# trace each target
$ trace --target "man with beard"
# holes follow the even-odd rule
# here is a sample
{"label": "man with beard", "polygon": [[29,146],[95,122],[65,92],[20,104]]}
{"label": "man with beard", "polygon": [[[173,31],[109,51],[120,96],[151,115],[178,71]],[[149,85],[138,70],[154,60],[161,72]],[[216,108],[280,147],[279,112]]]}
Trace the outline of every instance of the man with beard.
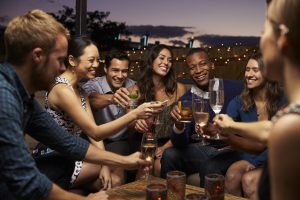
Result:
{"label": "man with beard", "polygon": [[0,164],[0,199],[12,200],[17,199],[35,200],[46,199],[51,200],[108,199],[107,194],[100,192],[84,197],[65,191],[55,184],[50,181],[46,176],[39,172],[24,140],[24,133],[27,133],[37,140],[60,152],[64,155],[72,158],[96,164],[102,164],[123,167],[129,169],[134,169],[138,168],[142,165],[149,165],[150,163],[140,158],[142,154],[136,153],[125,157],[98,149],[79,137],[75,137],[65,131],[41,108],[39,104],[34,98],[34,93],[41,90],[48,90],[52,87],[54,79],[65,68],[64,63],[67,53],[69,33],[67,29],[50,15],[40,10],[33,10],[21,16],[16,17],[8,23],[4,34],[4,38],[6,50],[6,62],[0,65]]}
{"label": "man with beard", "polygon": [[[237,152],[228,149],[223,141],[219,140],[209,140],[210,144],[206,146],[202,146],[199,142],[197,143],[191,139],[191,135],[195,134],[195,122],[193,121],[187,124],[178,121],[180,118],[180,111],[177,105],[171,112],[171,116],[175,122],[174,126],[170,134],[172,142],[174,146],[166,150],[163,154],[161,162],[161,177],[165,178],[168,171],[177,170],[184,171],[187,175],[187,176],[198,172],[200,176],[200,186],[204,187],[204,177],[206,174],[213,173],[225,174],[227,169],[233,162],[238,160],[239,156]],[[179,99],[188,99],[192,100],[192,94],[202,95],[204,99],[208,99],[209,79],[213,77],[212,72],[214,65],[210,60],[207,52],[201,48],[197,48],[189,51],[186,59],[191,79],[196,83]],[[232,98],[240,94],[242,90],[242,84],[237,81],[224,80],[224,104],[220,113],[225,113],[228,104]],[[209,121],[211,122],[215,115],[212,109],[210,107],[209,112],[210,117]],[[205,131],[214,131],[215,127],[209,124]]]}

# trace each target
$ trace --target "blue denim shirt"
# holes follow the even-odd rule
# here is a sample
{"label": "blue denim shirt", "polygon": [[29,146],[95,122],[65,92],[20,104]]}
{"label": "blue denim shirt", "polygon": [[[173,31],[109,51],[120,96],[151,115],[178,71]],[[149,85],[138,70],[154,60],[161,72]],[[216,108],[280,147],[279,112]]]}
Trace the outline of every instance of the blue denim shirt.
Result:
{"label": "blue denim shirt", "polygon": [[66,155],[78,160],[82,160],[85,156],[89,145],[88,142],[83,140],[79,137],[73,137],[62,129],[39,105],[33,96],[29,95],[15,71],[12,65],[8,63],[0,64],[0,199],[10,200],[15,199],[37,200],[45,198],[52,188],[52,183],[47,177],[39,172],[24,140],[24,133],[27,133],[37,140]]}

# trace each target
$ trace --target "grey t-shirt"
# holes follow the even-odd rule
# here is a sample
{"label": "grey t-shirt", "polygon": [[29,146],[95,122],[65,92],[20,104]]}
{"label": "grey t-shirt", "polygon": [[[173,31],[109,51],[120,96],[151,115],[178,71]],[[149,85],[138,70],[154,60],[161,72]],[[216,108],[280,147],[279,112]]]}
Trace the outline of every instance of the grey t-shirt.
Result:
{"label": "grey t-shirt", "polygon": [[[106,123],[116,119],[125,114],[127,112],[119,106],[112,104],[109,105],[103,108],[97,110],[93,109],[93,113],[95,120],[98,125]],[[107,81],[106,76],[100,76],[102,77],[97,77],[89,81],[82,86],[82,87],[89,96],[91,93],[108,94],[112,94],[114,93],[111,88]],[[126,134],[127,128],[125,128],[113,135],[108,138],[109,139],[113,141],[117,141],[121,139],[121,138],[128,137],[124,134]],[[129,87],[135,84],[136,82],[128,78],[127,78],[125,82],[124,87]]]}

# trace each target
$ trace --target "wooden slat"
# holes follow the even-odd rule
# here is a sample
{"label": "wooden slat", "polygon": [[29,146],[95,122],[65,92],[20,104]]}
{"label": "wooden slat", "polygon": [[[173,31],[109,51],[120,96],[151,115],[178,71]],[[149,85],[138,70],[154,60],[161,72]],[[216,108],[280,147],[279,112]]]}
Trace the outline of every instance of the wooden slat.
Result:
{"label": "wooden slat", "polygon": [[[161,183],[166,184],[166,180],[160,178],[154,177],[149,181],[145,181],[141,180],[133,182],[108,190],[107,192],[109,195],[109,199],[112,200],[144,200],[145,198],[145,188],[148,184],[153,183]],[[189,185],[186,185],[186,194],[198,192],[196,193],[204,193],[204,189],[202,188],[197,187]],[[226,194],[225,196],[225,200],[242,200],[246,198],[237,197],[232,195]]]}

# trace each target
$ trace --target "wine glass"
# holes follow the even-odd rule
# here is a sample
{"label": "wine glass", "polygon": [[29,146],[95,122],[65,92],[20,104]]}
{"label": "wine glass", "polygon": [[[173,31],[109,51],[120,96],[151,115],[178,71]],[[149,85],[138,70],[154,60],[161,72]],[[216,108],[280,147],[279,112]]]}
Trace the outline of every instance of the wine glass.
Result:
{"label": "wine glass", "polygon": [[200,140],[201,138],[201,143],[200,141],[201,146],[204,146],[209,144],[208,142],[204,140],[205,136],[203,132],[202,134],[201,135],[200,130],[197,130],[197,126],[199,126],[202,130],[203,131],[203,128],[207,125],[209,118],[209,106],[207,100],[206,100],[203,98],[196,95],[193,95],[193,115],[195,122],[195,126],[196,134],[194,134],[190,137],[195,140]]}
{"label": "wine glass", "polygon": [[[146,132],[148,133],[144,133],[143,136],[141,143],[141,151],[143,155],[143,156],[147,161],[151,161],[153,165],[155,153],[157,148],[157,140],[155,136],[152,132]],[[145,170],[145,180],[150,180],[151,176],[150,172],[149,170]]]}
{"label": "wine glass", "polygon": [[[215,79],[210,79],[209,84],[209,99],[210,105],[212,109],[216,115],[219,114],[223,106],[224,102],[224,87],[223,80],[218,78],[213,78]],[[218,134],[216,134],[213,139],[221,139],[220,135]]]}

